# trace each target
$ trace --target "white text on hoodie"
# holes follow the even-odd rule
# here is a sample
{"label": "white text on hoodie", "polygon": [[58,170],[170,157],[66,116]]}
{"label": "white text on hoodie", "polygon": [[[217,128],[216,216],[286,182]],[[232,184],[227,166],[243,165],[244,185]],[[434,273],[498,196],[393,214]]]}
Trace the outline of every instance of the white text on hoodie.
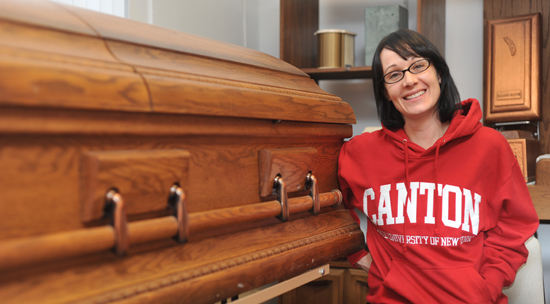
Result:
{"label": "white text on hoodie", "polygon": [[[424,224],[435,224],[434,209],[435,183],[419,182],[410,182],[410,196],[404,183],[397,183],[394,187],[390,184],[380,186],[378,201],[377,214],[369,214],[368,208],[369,204],[376,204],[376,192],[371,188],[365,189],[363,200],[363,210],[374,224],[381,226],[386,225],[403,224],[405,219],[404,214],[406,204],[406,211],[409,223],[417,223],[417,205],[419,196],[425,196],[426,212],[424,219]],[[441,221],[444,226],[463,230],[477,235],[479,227],[479,205],[481,201],[481,196],[475,192],[473,195],[469,189],[457,187],[458,186],[437,184],[438,188],[438,194],[441,198]],[[391,197],[397,190],[397,216],[394,218],[394,210],[392,210]],[[450,208],[454,207],[455,215],[454,220],[450,218]],[[454,197],[454,206],[450,206],[453,202],[452,197]]]}

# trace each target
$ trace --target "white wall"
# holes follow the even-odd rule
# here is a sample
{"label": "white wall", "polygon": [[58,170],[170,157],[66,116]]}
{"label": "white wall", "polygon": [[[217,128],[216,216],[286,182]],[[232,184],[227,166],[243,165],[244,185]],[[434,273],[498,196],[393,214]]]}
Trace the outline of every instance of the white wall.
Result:
{"label": "white wall", "polygon": [[199,1],[191,0],[128,0],[128,18],[188,33],[255,49],[279,58],[279,0],[203,0]]}
{"label": "white wall", "polygon": [[446,51],[445,56],[454,80],[460,92],[462,99],[471,98],[475,98],[482,102],[483,92],[483,0],[446,0],[446,39],[445,47]]}
{"label": "white wall", "polygon": [[126,17],[127,15],[125,8],[126,8],[126,0],[48,0],[51,1],[66,4],[72,5],[83,8],[89,9],[95,11],[109,14],[121,17]]}

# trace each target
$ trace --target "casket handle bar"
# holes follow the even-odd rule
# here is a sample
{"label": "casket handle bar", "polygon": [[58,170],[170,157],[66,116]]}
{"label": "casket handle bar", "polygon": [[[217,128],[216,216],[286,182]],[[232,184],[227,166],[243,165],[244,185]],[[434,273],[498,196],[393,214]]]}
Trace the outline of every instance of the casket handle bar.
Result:
{"label": "casket handle bar", "polygon": [[124,200],[121,194],[115,189],[110,189],[105,196],[106,203],[105,208],[107,215],[111,220],[111,224],[114,228],[115,232],[115,252],[120,256],[125,255],[129,248],[128,226]]}
{"label": "casket handle bar", "polygon": [[281,212],[279,216],[276,217],[283,222],[286,222],[288,219],[290,211],[289,212],[288,197],[286,188],[286,184],[282,178],[280,174],[279,174],[275,177],[274,182],[274,188],[276,191],[277,195],[277,199],[279,202],[281,206]]}
{"label": "casket handle bar", "polygon": [[[316,209],[315,204],[312,209],[312,197],[308,195],[288,199],[285,195],[286,191],[284,181],[280,177],[276,180],[280,190],[282,201],[271,201],[254,204],[191,213],[187,213],[185,193],[179,186],[173,187],[169,202],[175,210],[173,215],[163,217],[131,222],[127,222],[125,210],[125,203],[122,194],[113,189],[106,194],[107,215],[112,219],[112,225],[107,225],[63,232],[30,237],[21,239],[0,241],[0,270],[82,256],[114,249],[117,254],[122,255],[128,252],[130,245],[136,245],[168,238],[174,238],[181,242],[188,240],[190,235],[198,234],[204,231],[221,231],[223,227],[265,219],[276,216],[283,220],[288,220],[289,213],[297,213]],[[320,208],[340,206],[342,201],[342,193],[338,190],[318,194]]]}
{"label": "casket handle bar", "polygon": [[183,243],[188,240],[189,231],[187,207],[186,195],[182,188],[178,184],[174,184],[170,190],[169,205],[173,208],[174,212],[174,216],[177,220],[178,230],[177,234],[175,238],[178,242]]}
{"label": "casket handle bar", "polygon": [[320,204],[318,187],[317,180],[314,175],[310,172],[309,172],[306,177],[306,183],[308,186],[309,190],[309,194],[312,199],[313,203],[312,208],[310,211],[313,215],[315,215],[319,214],[320,210]]}

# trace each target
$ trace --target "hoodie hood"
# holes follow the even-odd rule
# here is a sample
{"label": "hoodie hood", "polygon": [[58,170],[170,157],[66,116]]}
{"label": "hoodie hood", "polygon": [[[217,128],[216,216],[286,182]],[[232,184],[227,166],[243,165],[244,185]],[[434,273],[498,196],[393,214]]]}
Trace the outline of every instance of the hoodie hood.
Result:
{"label": "hoodie hood", "polygon": [[403,129],[392,131],[383,126],[382,131],[389,137],[393,139],[398,149],[405,151],[405,142],[408,149],[409,157],[418,157],[426,155],[432,155],[436,153],[436,149],[457,139],[474,134],[482,125],[480,121],[482,117],[482,114],[479,102],[475,99],[471,98],[461,102],[462,109],[456,111],[446,132],[443,136],[434,143],[434,145],[426,150],[412,142],[411,142]]}

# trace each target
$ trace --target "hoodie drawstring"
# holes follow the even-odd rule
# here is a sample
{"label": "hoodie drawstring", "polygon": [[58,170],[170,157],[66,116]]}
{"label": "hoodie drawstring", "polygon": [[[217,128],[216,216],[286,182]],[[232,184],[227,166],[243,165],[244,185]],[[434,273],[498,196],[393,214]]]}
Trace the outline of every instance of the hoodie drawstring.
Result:
{"label": "hoodie drawstring", "polygon": [[441,194],[442,188],[441,191],[439,185],[438,166],[439,154],[441,145],[445,143],[445,140],[444,140],[438,144],[436,148],[435,159],[435,184],[437,188],[437,192],[438,194],[439,195],[435,196],[439,198],[439,202],[434,202],[434,208],[435,226],[434,235],[438,235],[440,231],[439,226],[439,222],[438,217],[441,218],[442,192]]}
{"label": "hoodie drawstring", "polygon": [[[441,146],[447,142],[444,138],[436,147],[435,158],[435,182],[437,194],[434,200],[434,209],[435,227],[434,234],[439,236],[440,230],[440,220],[441,216],[442,194],[442,189],[440,189],[439,182],[438,165],[440,150]],[[408,139],[403,139],[405,159],[405,179],[408,191],[407,192],[407,197],[404,199],[406,204],[410,197],[410,191],[411,187],[410,183],[409,162]],[[407,220],[405,219],[403,224],[403,235],[406,240],[407,233]],[[407,244],[404,243],[402,247],[405,254],[407,250]]]}
{"label": "hoodie drawstring", "polygon": [[[409,168],[408,141],[407,139],[403,139],[404,148],[405,154],[405,175],[407,191],[407,195],[405,198],[405,204],[407,204],[407,202],[410,196],[410,189]],[[407,225],[407,221],[406,217],[405,217],[403,225],[403,232],[404,240],[406,240]],[[402,247],[405,254],[407,251],[407,246],[405,241]]]}

